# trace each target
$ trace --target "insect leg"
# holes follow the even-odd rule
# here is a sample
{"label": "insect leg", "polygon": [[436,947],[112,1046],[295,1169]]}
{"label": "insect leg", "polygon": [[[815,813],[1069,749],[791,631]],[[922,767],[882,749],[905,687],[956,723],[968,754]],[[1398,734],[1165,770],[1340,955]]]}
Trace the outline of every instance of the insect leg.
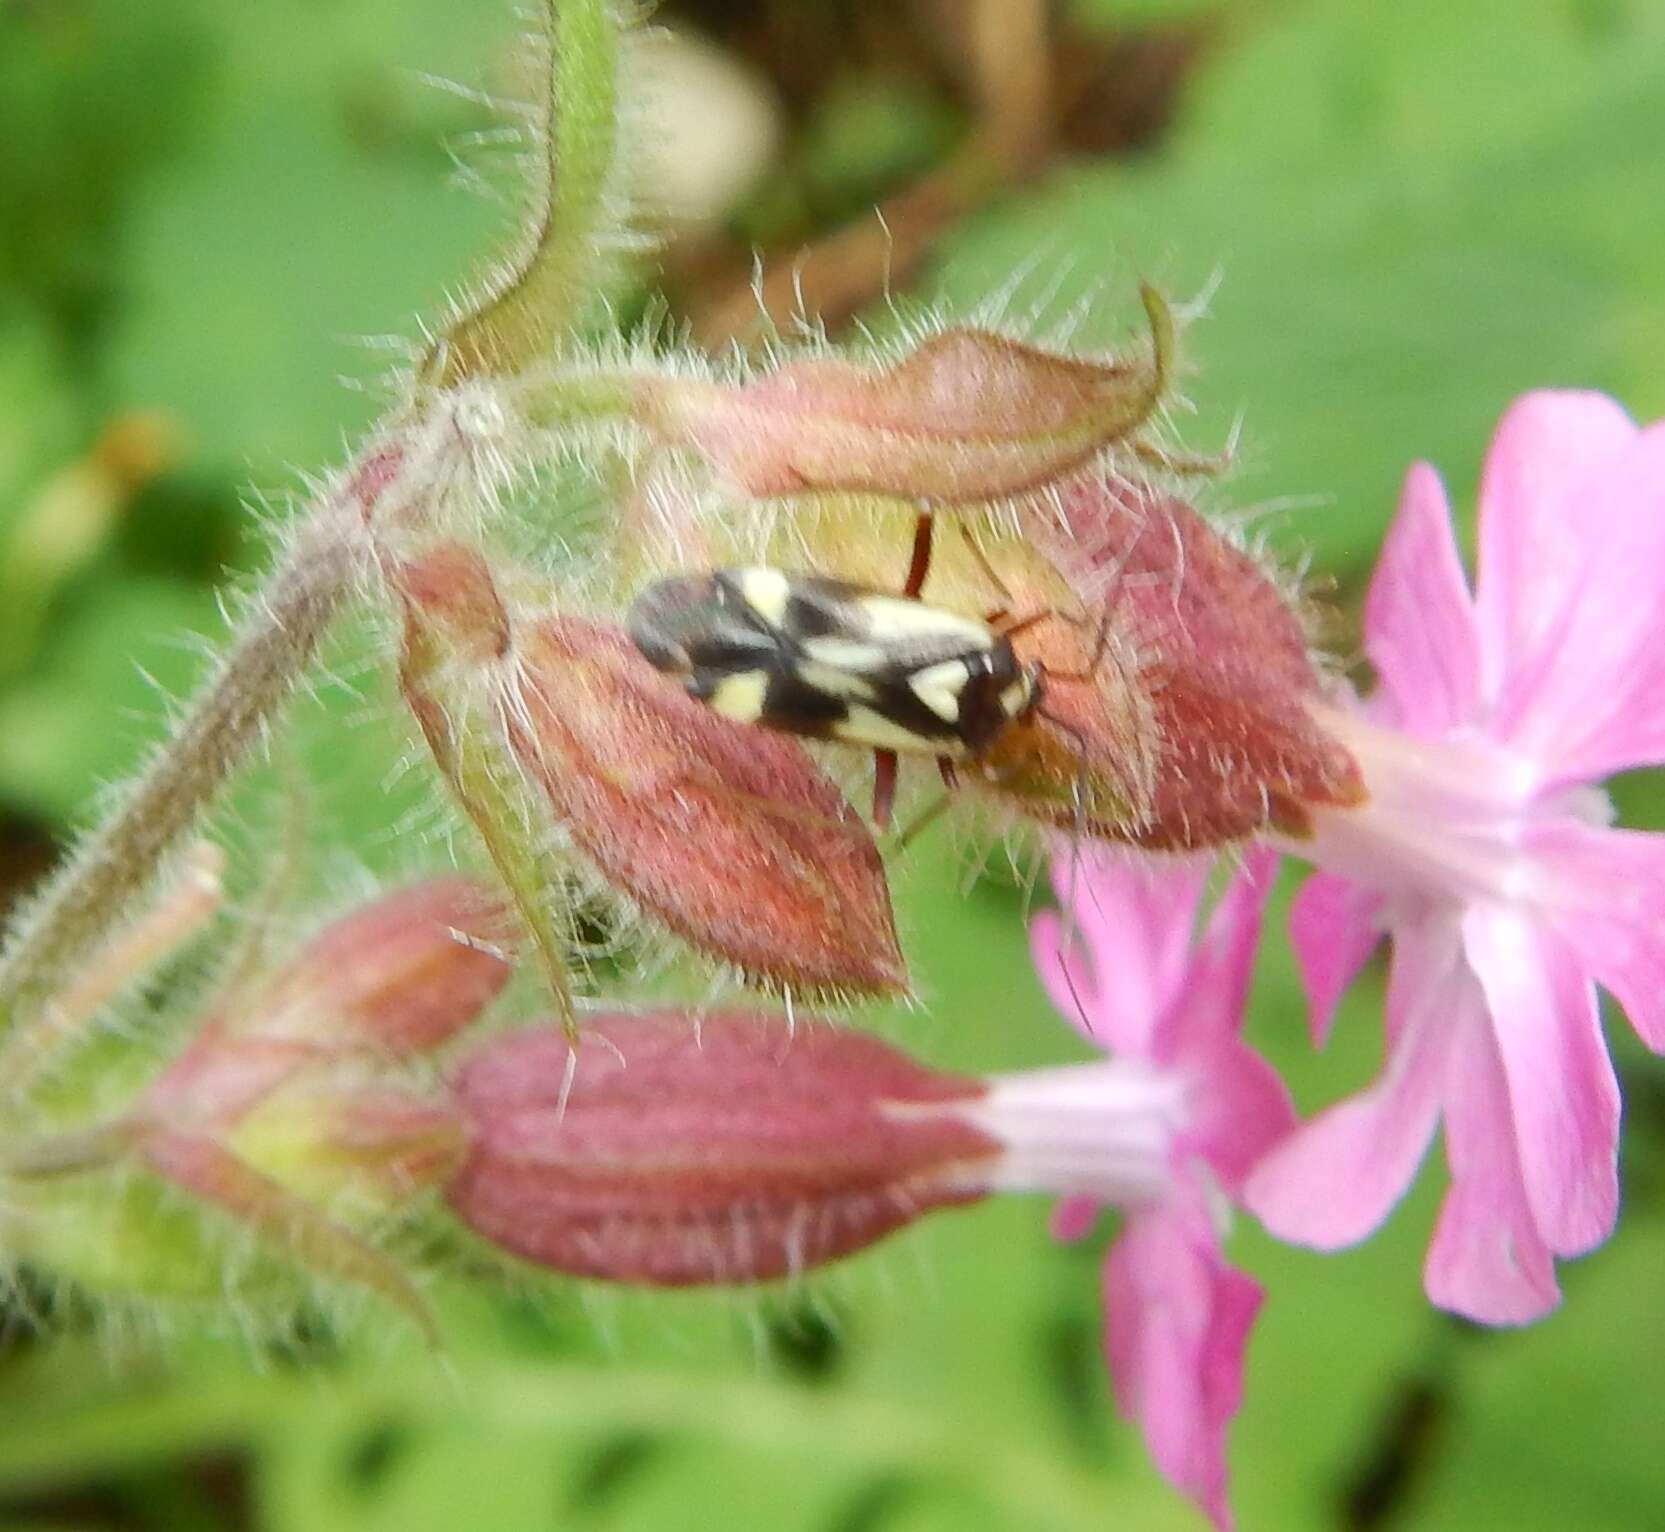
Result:
{"label": "insect leg", "polygon": [[918,815],[897,837],[894,844],[898,851],[905,849],[915,838],[938,819],[948,807],[951,800],[948,794],[944,793]]}
{"label": "insect leg", "polygon": [[940,755],[937,759],[939,771],[946,791],[909,824],[898,836],[895,843],[897,850],[904,849],[945,811],[951,802],[951,795],[958,785],[958,776],[953,759]]}
{"label": "insect leg", "polygon": [[1133,441],[1132,450],[1140,461],[1160,470],[1184,476],[1216,476],[1228,470],[1235,460],[1239,431],[1235,424],[1226,443],[1217,453],[1197,454],[1171,451],[1141,440]]}
{"label": "insect leg", "polygon": [[898,756],[896,751],[877,747],[874,751],[874,789],[872,819],[875,827],[882,830],[888,825],[894,801],[898,768]]}
{"label": "insect leg", "polygon": [[916,599],[920,596],[929,571],[934,531],[934,513],[922,510],[917,516],[908,575],[902,593],[905,598]]}

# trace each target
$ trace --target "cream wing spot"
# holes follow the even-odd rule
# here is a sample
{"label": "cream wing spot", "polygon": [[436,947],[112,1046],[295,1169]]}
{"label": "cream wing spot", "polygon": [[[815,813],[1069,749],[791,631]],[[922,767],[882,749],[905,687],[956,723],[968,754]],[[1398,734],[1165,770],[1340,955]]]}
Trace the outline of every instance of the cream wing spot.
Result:
{"label": "cream wing spot", "polygon": [[866,616],[870,633],[880,641],[906,639],[946,639],[975,652],[985,652],[993,647],[997,637],[986,624],[945,610],[902,598],[868,595],[854,603]]}
{"label": "cream wing spot", "polygon": [[869,700],[875,696],[875,688],[866,676],[841,667],[817,663],[811,660],[800,662],[796,669],[797,678],[805,684],[824,694],[841,699]]}
{"label": "cream wing spot", "polygon": [[742,568],[736,572],[735,581],[740,593],[753,610],[772,627],[780,627],[784,621],[790,597],[790,581],[781,571],[763,566]]}
{"label": "cream wing spot", "polygon": [[801,647],[807,660],[853,672],[870,672],[883,666],[888,658],[888,653],[884,646],[878,643],[832,635],[823,635],[804,640]]}
{"label": "cream wing spot", "polygon": [[831,736],[845,742],[906,753],[955,756],[963,755],[965,750],[963,743],[951,737],[943,739],[930,738],[917,734],[873,709],[852,703],[846,717],[834,724],[830,730]]}
{"label": "cream wing spot", "polygon": [[763,715],[768,682],[768,676],[763,671],[745,671],[726,676],[715,686],[707,700],[707,705],[715,712],[734,721],[747,724],[756,723]]}
{"label": "cream wing spot", "polygon": [[950,660],[924,668],[909,677],[909,686],[923,705],[949,725],[957,724],[961,709],[961,696],[970,676],[969,666],[962,660]]}

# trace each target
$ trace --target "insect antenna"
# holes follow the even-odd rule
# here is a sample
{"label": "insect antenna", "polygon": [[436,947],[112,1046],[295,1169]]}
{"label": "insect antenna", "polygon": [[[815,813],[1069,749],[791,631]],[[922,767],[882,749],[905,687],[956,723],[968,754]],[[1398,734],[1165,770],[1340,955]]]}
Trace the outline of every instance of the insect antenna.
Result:
{"label": "insect antenna", "polygon": [[1009,615],[1013,602],[1013,594],[991,562],[971,527],[962,520],[957,523],[967,549],[992,587],[999,595],[1004,604],[984,618],[992,625],[997,625]]}
{"label": "insect antenna", "polygon": [[1080,866],[1079,844],[1072,847],[1069,885],[1067,895],[1061,899],[1060,958],[1059,966],[1071,999],[1083,1026],[1089,1036],[1097,1037],[1091,1013],[1086,1005],[1076,978],[1074,957],[1083,950],[1075,910],[1079,889],[1077,880]]}
{"label": "insect antenna", "polygon": [[[1054,728],[1073,739],[1077,749],[1077,767],[1071,789],[1071,831],[1067,879],[1059,894],[1062,915],[1061,946],[1063,975],[1072,1000],[1088,1034],[1094,1034],[1091,1015],[1078,986],[1070,954],[1079,949],[1077,912],[1083,897],[1097,898],[1090,882],[1082,884],[1083,845],[1087,837],[1087,741],[1078,728],[1045,707],[1044,698],[1036,704],[1036,712]],[[1091,661],[1085,668],[1073,671],[1048,670],[1043,674],[1060,679],[1089,682],[1097,676],[1108,649],[1112,613],[1135,547],[1129,546],[1115,561],[1099,597],[1101,609]],[[1058,611],[1060,617],[1080,627],[1086,619]]]}
{"label": "insect antenna", "polygon": [[[1034,706],[1034,713],[1072,741],[1076,749],[1076,768],[1071,785],[1071,890],[1072,908],[1080,847],[1087,834],[1088,763],[1089,741],[1079,728],[1046,706],[1044,687]],[[1041,679],[1094,683],[1108,653],[1112,620],[1117,595],[1132,551],[1131,547],[1117,559],[1098,601],[1101,607],[1091,657],[1086,666],[1069,670],[1043,666]],[[1054,609],[1026,619],[1005,631],[1007,637],[1053,615],[1077,628],[1086,626],[1088,617]]]}
{"label": "insect antenna", "polygon": [[[1086,667],[1067,670],[1046,666],[1044,673],[1049,678],[1073,681],[1090,681],[1096,678],[1107,650],[1110,630],[1111,602],[1107,594],[1099,623],[1092,658]],[[1086,625],[1086,619],[1053,609],[1038,613],[1004,629],[1002,635],[1009,638],[1049,618],[1057,617],[1078,627]],[[1063,728],[1059,720],[1049,714],[1042,714]]]}
{"label": "insect antenna", "polygon": [[1062,614],[1053,609],[1043,609],[1025,618],[1012,621],[1005,620],[1008,615],[1004,612],[995,613],[992,618],[988,619],[998,632],[1000,636],[1009,640],[1036,626]]}
{"label": "insect antenna", "polygon": [[1215,453],[1207,454],[1176,452],[1142,441],[1135,441],[1131,450],[1140,462],[1154,469],[1183,477],[1218,476],[1229,470],[1233,463],[1233,446],[1229,445]]}
{"label": "insect antenna", "polygon": [[1081,731],[1072,724],[1046,709],[1043,702],[1034,708],[1037,715],[1045,719],[1050,726],[1071,738],[1076,747],[1076,768],[1071,781],[1070,797],[1072,813],[1071,843],[1072,847],[1072,869],[1077,859],[1075,854],[1087,832],[1086,804],[1087,800],[1089,742]]}

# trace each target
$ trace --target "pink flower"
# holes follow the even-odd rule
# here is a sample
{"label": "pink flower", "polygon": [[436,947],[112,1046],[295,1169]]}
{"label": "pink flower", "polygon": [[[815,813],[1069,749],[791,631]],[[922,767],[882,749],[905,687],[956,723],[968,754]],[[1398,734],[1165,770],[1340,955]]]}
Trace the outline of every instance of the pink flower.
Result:
{"label": "pink flower", "polygon": [[725,1285],[793,1276],[866,1247],[921,1217],[1005,1190],[1063,1195],[1054,1227],[1067,1238],[1084,1234],[1100,1204],[1126,1209],[1127,1220],[1105,1263],[1106,1349],[1122,1411],[1139,1422],[1161,1471],[1226,1526],[1224,1431],[1239,1402],[1242,1350],[1262,1292],[1220,1260],[1221,1219],[1249,1167],[1295,1120],[1280,1081],[1237,1036],[1271,853],[1228,888],[1195,952],[1189,941],[1208,861],[1186,860],[1155,876],[1112,853],[1090,852],[1055,879],[1072,917],[1039,916],[1032,931],[1038,966],[1056,1002],[1110,1058],[980,1079],[937,1072],[858,1030],[752,1012],[590,1012],[574,1052],[556,1028],[524,1028],[489,1039],[463,1057],[450,1093],[467,1126],[469,1153],[445,1194],[452,1211],[479,1236],[528,1263],[593,1279],[649,1286]]}
{"label": "pink flower", "polygon": [[[1036,967],[1056,1006],[1096,1045],[1115,1056],[1099,1069],[1143,1072],[1172,1091],[1173,1108],[1161,1174],[1140,1194],[1120,1196],[1127,1217],[1104,1265],[1105,1347],[1119,1409],[1139,1424],[1157,1467],[1224,1529],[1232,1523],[1226,1500],[1225,1433],[1239,1403],[1244,1347],[1263,1295],[1257,1283],[1226,1265],[1220,1251],[1226,1210],[1255,1161],[1294,1125],[1288,1096],[1273,1069],[1241,1040],[1239,1028],[1273,858],[1259,851],[1226,890],[1195,947],[1191,932],[1208,873],[1208,859],[1177,861],[1158,871],[1094,850],[1055,861],[1053,883],[1067,914],[1041,914],[1030,927]],[[981,1121],[1000,1138],[1016,1138],[1000,1121],[1006,1092],[1036,1092],[1035,1076],[995,1081]],[[1060,1237],[1075,1238],[1090,1225],[1097,1201],[1089,1194],[1060,1203],[1053,1225]],[[1020,1139],[1007,1160],[1008,1185],[1022,1175],[1024,1159]],[[1057,1185],[1038,1167],[1035,1185]]]}
{"label": "pink flower", "polygon": [[1451,1181],[1425,1266],[1425,1288],[1434,1303],[1487,1323],[1518,1324],[1540,1317],[1559,1301],[1553,1262],[1599,1245],[1616,1220],[1619,1093],[1599,1022],[1595,984],[1614,994],[1649,1047],[1665,1051],[1665,836],[1613,828],[1602,778],[1665,756],[1665,423],[1640,432],[1612,400],[1588,393],[1528,394],[1505,414],[1487,457],[1480,491],[1478,589],[1469,595],[1439,480],[1425,464],[1412,467],[1366,606],[1367,649],[1381,682],[1363,715],[1328,719],[1362,764],[1372,798],[1361,809],[1316,811],[1314,840],[1293,848],[1325,868],[1303,886],[1293,914],[1293,937],[1309,993],[1314,1040],[1325,1037],[1338,999],[1384,932],[1393,938],[1385,1068],[1372,1086],[1307,1122],[1254,1172],[1246,1203],[1278,1236],[1329,1250],[1362,1239],[1379,1224],[1410,1183],[1436,1127],[1443,1119]]}

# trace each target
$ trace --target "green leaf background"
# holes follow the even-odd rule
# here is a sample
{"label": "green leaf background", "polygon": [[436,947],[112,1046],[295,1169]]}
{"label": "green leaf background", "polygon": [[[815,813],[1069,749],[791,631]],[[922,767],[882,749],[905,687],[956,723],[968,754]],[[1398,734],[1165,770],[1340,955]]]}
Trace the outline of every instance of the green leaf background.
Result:
{"label": "green leaf background", "polygon": [[[653,1298],[448,1281],[438,1295],[452,1351],[438,1364],[373,1325],[306,1323],[281,1347],[178,1316],[159,1339],[142,1315],[44,1337],[15,1322],[0,1345],[0,1528],[531,1529],[778,1529],[787,1532],[1198,1526],[1110,1412],[1097,1347],[1097,1248],[1054,1247],[1039,1203],[1008,1201],[938,1218],[794,1292]],[[1188,332],[1188,443],[1207,450],[1244,419],[1242,465],[1210,498],[1221,509],[1263,508],[1275,544],[1355,596],[1409,460],[1430,458],[1466,508],[1489,427],[1511,396],[1540,385],[1603,387],[1644,417],[1665,413],[1665,9],[1654,0],[1268,0],[1228,5],[1079,0],[1093,25],[1201,24],[1209,38],[1168,137],[1142,158],[1056,167],[954,229],[917,285],[921,296],[967,307],[996,292],[1037,327],[1094,295],[1090,334],[1119,335],[1136,276],[1186,294],[1220,277],[1208,314]],[[251,484],[277,517],[300,468],[326,465],[372,416],[378,356],[349,338],[409,329],[501,231],[503,209],[449,187],[442,143],[483,126],[478,108],[421,83],[418,70],[473,81],[514,35],[499,9],[434,0],[12,1],[0,20],[0,540],[13,534],[36,495],[121,410],[163,410],[185,445],[94,552],[44,595],[48,620],[0,686],[0,802],[16,840],[65,829],[139,754],[199,662],[179,635],[215,633],[212,582],[258,562]],[[1565,1309],[1527,1333],[1481,1334],[1429,1312],[1418,1271],[1440,1184],[1435,1166],[1376,1241],[1336,1258],[1282,1250],[1245,1225],[1232,1249],[1269,1289],[1232,1452],[1241,1525],[1284,1532],[1348,1526],[1619,1532],[1660,1523],[1665,1477],[1653,1392],[1665,1367],[1665,1098],[1659,1070],[1614,1028],[1629,1091],[1624,1222],[1611,1244],[1565,1271]],[[942,839],[909,868],[902,909],[930,1010],[875,1018],[883,1032],[944,1066],[987,1071],[1072,1056],[1026,967],[1022,893],[992,879],[972,887]],[[400,741],[350,635],[300,732],[319,838],[347,862],[398,871],[420,787],[389,779]],[[1307,1053],[1288,959],[1267,944],[1253,1024],[1308,1108],[1367,1078],[1377,1062],[1379,992],[1352,997],[1326,1055]],[[1621,785],[1631,822],[1665,823],[1655,783]],[[935,151],[942,121],[909,109],[928,146],[886,145],[887,163]],[[820,176],[838,165],[836,133],[814,151]]]}

